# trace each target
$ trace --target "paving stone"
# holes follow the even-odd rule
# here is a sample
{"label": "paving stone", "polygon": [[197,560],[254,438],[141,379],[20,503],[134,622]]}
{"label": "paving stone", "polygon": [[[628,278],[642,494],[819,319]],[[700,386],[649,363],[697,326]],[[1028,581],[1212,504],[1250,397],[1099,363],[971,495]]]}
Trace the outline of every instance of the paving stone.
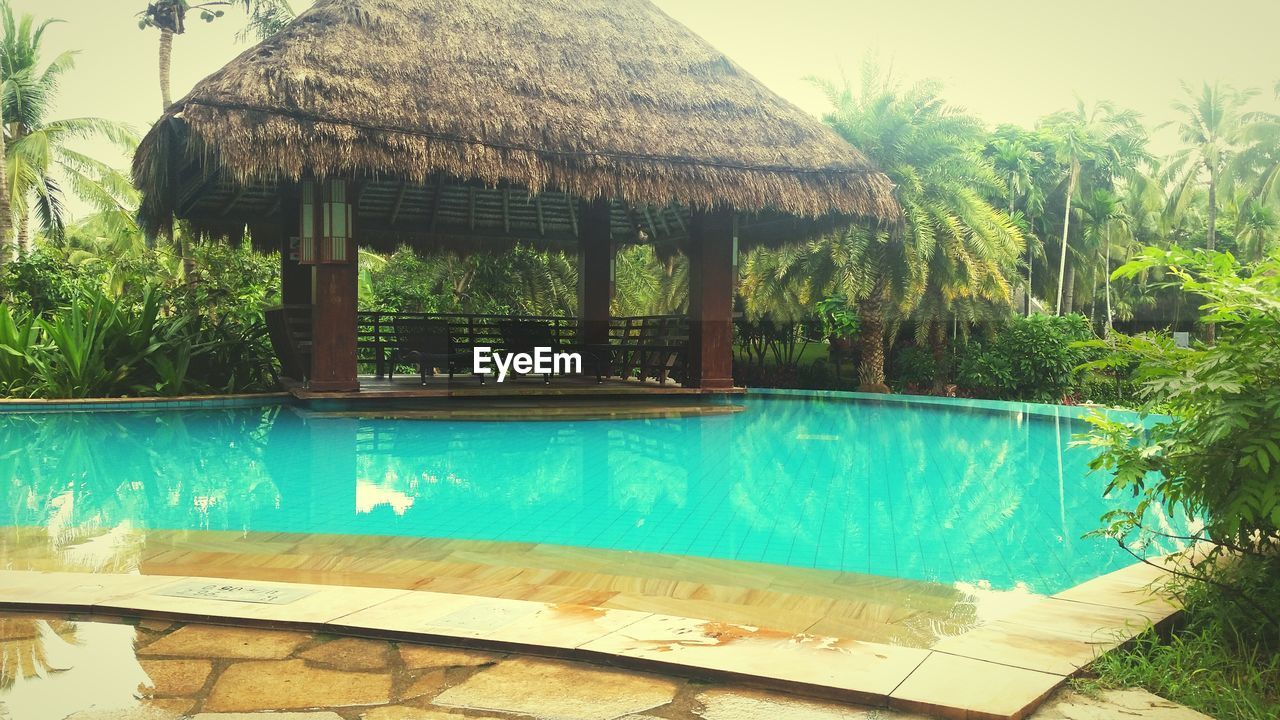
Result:
{"label": "paving stone", "polygon": [[427,709],[401,705],[393,705],[371,709],[360,716],[361,720],[502,720],[491,716],[461,715],[438,709]]}
{"label": "paving stone", "polygon": [[765,720],[769,718],[785,718],[789,720],[866,720],[885,716],[875,714],[875,710],[794,698],[779,694],[748,690],[712,689],[699,694],[695,699],[704,706],[696,714],[705,720]]}
{"label": "paving stone", "polygon": [[138,652],[143,656],[161,656],[245,659],[281,659],[287,657],[311,636],[298,632],[189,624],[151,643]]}
{"label": "paving stone", "polygon": [[249,661],[233,664],[221,674],[204,705],[207,710],[224,712],[275,709],[283,710],[386,704],[390,702],[391,676],[385,673],[366,673],[346,672],[312,667],[300,659],[281,661]]}
{"label": "paving stone", "polygon": [[495,662],[502,657],[497,654],[469,650],[422,645],[402,644],[398,650],[407,670],[444,667],[478,666]]}
{"label": "paving stone", "polygon": [[391,647],[388,642],[356,638],[340,638],[309,649],[299,654],[301,658],[343,670],[370,670],[386,668],[389,663]]}
{"label": "paving stone", "polygon": [[148,698],[143,701],[145,706],[181,715],[188,714],[195,705],[195,700],[188,698]]}
{"label": "paving stone", "polygon": [[212,670],[212,661],[201,659],[166,660],[153,660],[141,659],[140,665],[152,682],[153,686],[149,692],[157,697],[191,696],[198,692],[204,685]]}
{"label": "paving stone", "polygon": [[426,696],[433,696],[447,687],[447,678],[445,670],[441,669],[429,672],[414,680],[402,694],[400,700],[406,700]]}
{"label": "paving stone", "polygon": [[315,712],[202,712],[190,720],[342,720],[342,717],[335,712],[324,710]]}
{"label": "paving stone", "polygon": [[69,716],[64,720],[177,720],[184,717],[181,713],[157,707],[149,707],[143,706],[126,709],[92,709],[80,711]]}
{"label": "paving stone", "polygon": [[1212,720],[1208,716],[1140,689],[1103,691],[1097,698],[1069,690],[1059,693],[1032,715],[1032,720],[1110,720],[1121,717],[1131,720]]}
{"label": "paving stone", "polygon": [[234,713],[201,713],[194,716],[190,720],[343,720],[340,716],[331,711],[315,711],[311,712]]}
{"label": "paving stone", "polygon": [[506,660],[495,666],[479,672],[461,684],[445,691],[435,698],[434,705],[529,715],[544,720],[612,720],[618,717],[651,709],[670,702],[681,685],[679,681],[647,674],[601,669],[585,664],[524,657]]}
{"label": "paving stone", "polygon": [[162,632],[167,630],[175,624],[169,620],[147,619],[142,619],[137,623],[137,627],[152,632]]}

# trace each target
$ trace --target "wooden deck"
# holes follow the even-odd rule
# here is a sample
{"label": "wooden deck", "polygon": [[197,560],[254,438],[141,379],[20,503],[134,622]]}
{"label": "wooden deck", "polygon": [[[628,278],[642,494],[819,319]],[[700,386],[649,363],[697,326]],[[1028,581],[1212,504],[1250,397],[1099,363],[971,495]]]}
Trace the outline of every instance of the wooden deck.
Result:
{"label": "wooden deck", "polygon": [[360,376],[360,390],[351,392],[314,392],[296,384],[286,384],[286,389],[299,400],[341,400],[378,401],[421,398],[539,398],[543,399],[566,398],[680,397],[691,398],[721,395],[741,395],[746,391],[742,388],[715,389],[687,388],[674,382],[660,383],[653,381],[607,379],[599,383],[592,377],[555,377],[548,385],[541,378],[527,377],[507,380],[499,384],[490,378],[482,385],[477,378],[461,374],[451,380],[444,376],[428,377],[424,386],[416,375],[379,379],[372,376]]}

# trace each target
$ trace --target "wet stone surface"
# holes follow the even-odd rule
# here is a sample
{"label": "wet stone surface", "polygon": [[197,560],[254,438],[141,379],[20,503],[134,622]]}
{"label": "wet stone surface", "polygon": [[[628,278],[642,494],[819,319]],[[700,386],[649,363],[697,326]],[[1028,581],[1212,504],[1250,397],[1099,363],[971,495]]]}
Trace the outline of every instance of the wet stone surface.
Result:
{"label": "wet stone surface", "polygon": [[[921,715],[809,699],[728,684],[706,683],[575,662],[297,632],[133,620],[82,620],[11,613],[0,619],[0,720],[487,720],[907,720]],[[1034,720],[1096,720],[1125,716],[1139,720],[1204,720],[1205,716],[1141,691],[1127,689],[1091,697],[1068,691],[1060,692],[1033,715]]]}

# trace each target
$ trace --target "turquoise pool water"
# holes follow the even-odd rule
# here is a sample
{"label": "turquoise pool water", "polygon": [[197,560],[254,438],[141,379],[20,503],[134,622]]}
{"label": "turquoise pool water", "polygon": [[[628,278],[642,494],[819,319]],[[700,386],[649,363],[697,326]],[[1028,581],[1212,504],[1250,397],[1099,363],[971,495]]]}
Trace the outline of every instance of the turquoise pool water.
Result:
{"label": "turquoise pool water", "polygon": [[1081,537],[1122,500],[1102,498],[1103,477],[1087,474],[1088,450],[1068,446],[1085,424],[1070,417],[1038,415],[1019,407],[749,395],[743,411],[725,415],[642,420],[459,422],[326,417],[283,406],[190,410],[12,413],[0,415],[0,525],[109,530],[116,527],[416,536],[548,543],[734,559],[951,583],[961,582],[1053,593],[1133,561],[1113,543]]}

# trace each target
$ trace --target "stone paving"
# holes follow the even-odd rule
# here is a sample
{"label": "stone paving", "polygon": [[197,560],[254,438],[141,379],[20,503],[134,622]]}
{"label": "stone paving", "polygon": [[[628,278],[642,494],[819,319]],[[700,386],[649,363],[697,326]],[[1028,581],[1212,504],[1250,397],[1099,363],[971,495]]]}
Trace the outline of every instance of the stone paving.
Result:
{"label": "stone paving", "polygon": [[[728,684],[705,683],[576,662],[288,631],[146,621],[83,621],[15,614],[0,617],[0,718],[7,720],[266,720],[698,720],[907,720],[924,716],[808,699]],[[1101,720],[1120,716],[1140,720],[1203,720],[1204,716],[1146,693],[1130,690],[1089,697],[1064,690],[1032,716],[1037,720]]]}

